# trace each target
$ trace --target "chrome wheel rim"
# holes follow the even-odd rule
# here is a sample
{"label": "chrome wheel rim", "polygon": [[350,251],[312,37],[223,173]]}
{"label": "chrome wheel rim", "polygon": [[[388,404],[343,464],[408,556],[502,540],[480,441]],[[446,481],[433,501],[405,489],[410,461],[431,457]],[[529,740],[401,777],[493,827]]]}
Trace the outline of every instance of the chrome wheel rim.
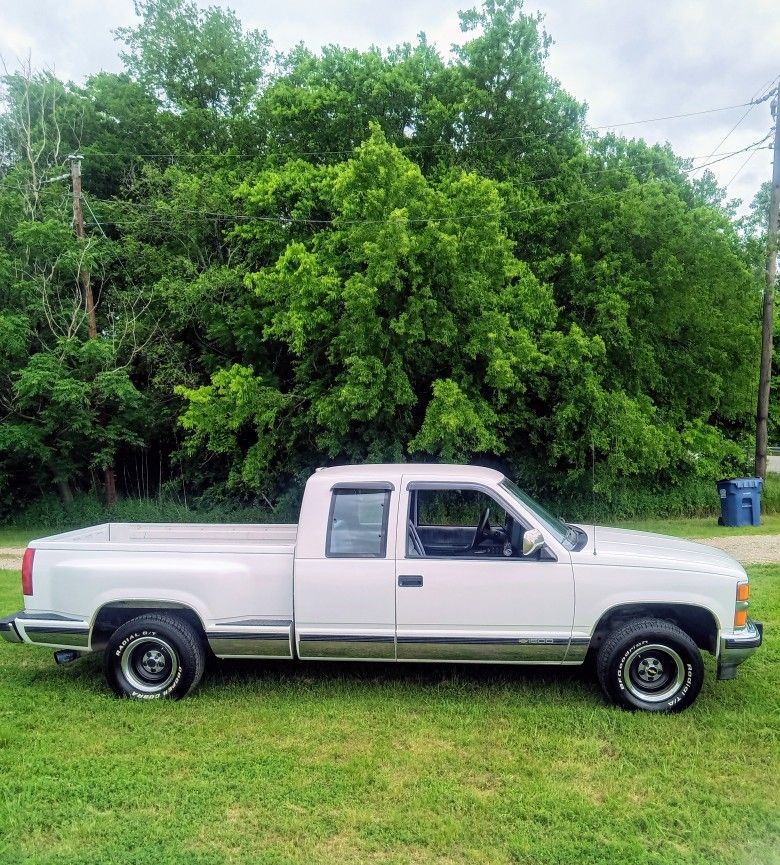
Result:
{"label": "chrome wheel rim", "polygon": [[660,644],[650,644],[638,648],[631,652],[624,662],[622,669],[622,677],[626,688],[635,697],[646,702],[662,702],[672,697],[681,687],[685,679],[685,666],[681,657],[673,648]]}
{"label": "chrome wheel rim", "polygon": [[161,638],[149,636],[141,636],[134,639],[126,648],[121,659],[121,671],[132,688],[144,693],[154,693],[164,690],[174,679],[179,669],[177,653],[171,645]]}

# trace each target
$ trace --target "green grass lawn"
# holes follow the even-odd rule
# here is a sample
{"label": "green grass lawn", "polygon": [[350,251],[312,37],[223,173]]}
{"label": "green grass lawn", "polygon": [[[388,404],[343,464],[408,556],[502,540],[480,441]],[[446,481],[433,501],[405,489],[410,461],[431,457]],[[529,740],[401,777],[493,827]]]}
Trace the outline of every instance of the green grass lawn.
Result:
{"label": "green grass lawn", "polygon": [[717,525],[717,517],[687,518],[660,518],[630,521],[619,523],[621,527],[677,536],[685,538],[702,538],[725,537],[737,535],[772,534],[780,534],[780,513],[762,514],[760,526],[730,527],[725,527]]}
{"label": "green grass lawn", "polygon": [[[780,665],[780,566],[752,567],[754,613],[767,623],[766,643],[731,682],[715,683],[711,658],[704,690],[694,707],[680,716],[631,715],[607,706],[589,674],[581,670],[334,664],[213,663],[196,695],[181,702],[148,704],[117,700],[107,693],[96,656],[59,669],[48,650],[0,643],[0,863],[163,865],[413,863],[514,863],[560,865],[679,863],[769,865],[780,862]],[[0,572],[0,610],[21,608],[18,572]]]}
{"label": "green grass lawn", "polygon": [[25,529],[13,527],[4,527],[0,526],[0,547],[25,547],[30,540],[52,534],[54,532],[43,529],[38,530],[34,529]]}

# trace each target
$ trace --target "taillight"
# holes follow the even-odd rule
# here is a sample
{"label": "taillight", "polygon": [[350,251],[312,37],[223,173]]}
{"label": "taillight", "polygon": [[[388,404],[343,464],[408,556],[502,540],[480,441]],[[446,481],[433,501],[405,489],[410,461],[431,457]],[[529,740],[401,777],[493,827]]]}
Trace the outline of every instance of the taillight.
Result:
{"label": "taillight", "polygon": [[22,587],[23,595],[28,596],[33,596],[33,566],[35,550],[31,548],[27,548],[24,553],[22,564]]}

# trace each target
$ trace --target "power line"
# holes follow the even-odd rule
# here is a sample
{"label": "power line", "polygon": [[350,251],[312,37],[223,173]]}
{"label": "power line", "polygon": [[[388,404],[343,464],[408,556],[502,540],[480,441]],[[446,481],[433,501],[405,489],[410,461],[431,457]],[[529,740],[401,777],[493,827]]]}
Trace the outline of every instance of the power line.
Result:
{"label": "power line", "polygon": [[771,131],[762,139],[752,144],[731,153],[723,155],[701,165],[695,167],[688,170],[691,173],[721,162],[740,154],[751,150],[755,151],[759,150],[764,143],[772,136]]}
{"label": "power line", "polygon": [[760,98],[754,98],[753,101],[756,104],[760,104],[770,99],[776,94],[774,89],[776,84],[780,78],[780,75],[773,77],[770,87],[769,87]]}
{"label": "power line", "polygon": [[[307,225],[321,227],[331,225],[338,227],[345,226],[390,224],[396,221],[402,221],[409,224],[423,224],[449,222],[491,220],[509,215],[519,215],[562,207],[566,207],[610,200],[624,196],[630,193],[645,189],[647,184],[643,183],[636,186],[630,186],[625,189],[576,199],[542,203],[524,208],[514,208],[471,214],[455,214],[438,217],[414,217],[348,220],[334,219],[316,219],[296,217],[258,216],[193,210],[177,208],[176,213],[191,216],[197,216],[209,219],[240,222],[254,222]],[[171,223],[164,213],[155,213],[150,215],[151,221],[165,226]],[[134,221],[126,220],[103,220],[98,225],[135,225]],[[117,203],[128,204],[140,208],[155,208],[154,204],[147,204],[139,202],[103,202],[107,204]],[[149,224],[150,217],[144,217]]]}
{"label": "power line", "polygon": [[[177,212],[212,219],[264,222],[301,223],[312,225],[330,225],[334,220],[316,220],[274,216],[253,216],[248,214],[228,213],[213,211],[179,209]],[[766,140],[770,137],[771,133],[759,141],[728,153],[722,154],[717,158],[703,164],[686,168],[677,168],[683,174],[690,174],[751,150],[750,155],[740,168],[737,175]],[[157,204],[125,199],[102,200],[97,199],[95,204],[103,204],[109,207],[126,207],[146,209],[156,208]],[[631,172],[631,166],[624,165],[613,167],[604,167],[576,174],[577,179],[602,176],[606,174]],[[134,224],[126,220],[107,221],[98,219],[88,200],[82,196],[92,217],[92,223],[103,232],[104,225],[127,225]],[[513,183],[515,188],[534,186],[563,179],[560,174]],[[586,199],[579,199],[568,202],[551,202],[535,206],[535,209],[544,209],[565,204],[578,204],[587,201],[598,200],[599,196],[591,196]],[[462,217],[447,216],[440,219],[430,218],[406,221],[413,222],[430,222],[479,218],[481,214]],[[392,220],[354,220],[349,222],[340,222],[341,225],[388,222]],[[483,217],[493,219],[496,215],[527,212],[526,209],[520,211],[506,210],[496,213],[485,214]],[[6,185],[0,188],[17,191],[18,187]],[[648,182],[631,174],[632,178],[640,180],[640,184]],[[704,156],[692,156],[687,159],[704,159]],[[622,194],[636,187],[629,187],[618,194]],[[662,178],[652,177],[647,180],[658,180]],[[618,193],[606,193],[610,197]],[[729,182],[733,182],[734,176]]]}
{"label": "power line", "polygon": [[[592,177],[611,172],[623,172],[632,170],[630,165],[610,167],[604,167],[576,173],[578,178]],[[562,175],[560,173],[525,181],[518,181],[514,183],[515,187],[533,186],[562,179]],[[727,159],[745,152],[747,148],[742,148],[721,155],[710,164]],[[709,158],[712,154],[702,154],[691,156],[681,157],[675,156],[674,158],[682,162]],[[8,184],[0,184],[0,190],[18,191],[20,185]],[[680,168],[679,170],[688,173],[708,166],[704,165],[687,168]],[[53,180],[63,179],[59,177]]]}
{"label": "power line", "polygon": [[697,116],[738,109],[752,104],[749,102],[734,105],[702,110],[678,114],[612,124],[608,124],[591,127],[590,128],[594,130],[651,123]]}
{"label": "power line", "polygon": [[[774,76],[758,89],[751,99],[748,108],[715,147],[707,158],[714,156],[717,152],[753,110],[759,104],[773,92],[773,86],[778,76]],[[758,96],[765,91],[765,95]]]}
{"label": "power line", "polygon": [[[475,221],[496,219],[508,215],[517,215],[549,209],[599,201],[622,196],[641,187],[630,187],[626,189],[580,199],[551,202],[520,209],[511,209],[473,214],[455,214],[444,217],[433,217],[403,218],[403,222],[414,224],[422,224],[474,220]],[[338,227],[344,226],[389,224],[395,221],[393,218],[356,220],[289,218],[274,216],[254,216],[179,209],[178,213],[187,215],[200,216],[217,220],[273,222],[284,224],[301,224],[321,226],[334,225]],[[112,225],[130,225],[135,224],[127,220],[101,221],[99,226]],[[170,224],[163,214],[156,214],[158,224]],[[133,203],[142,208],[148,206],[141,203]]]}
{"label": "power line", "polygon": [[87,197],[82,192],[82,200],[86,205],[91,215],[94,222],[100,229],[104,237],[106,237],[105,233],[100,225]]}
{"label": "power line", "polygon": [[[239,222],[271,222],[285,224],[328,225],[336,223],[341,225],[384,224],[395,221],[391,218],[372,220],[351,220],[317,219],[294,217],[266,216],[180,208],[175,208],[176,213],[218,220],[229,220]],[[510,209],[489,213],[452,215],[444,217],[431,217],[407,218],[403,221],[410,223],[424,223],[486,218],[491,219],[502,216],[522,213],[570,204],[577,204],[597,200],[601,197],[597,195],[570,201],[544,203],[519,210]],[[151,210],[157,210],[158,204],[125,200],[99,201],[109,207],[127,207]],[[767,135],[763,140],[694,168],[680,169],[681,173],[690,173],[694,171],[722,161],[733,156],[758,147],[768,139]],[[607,198],[617,194],[625,194],[639,187],[629,185],[627,189],[605,194]],[[128,224],[117,221],[96,222],[97,226]],[[558,178],[557,176],[517,185],[523,186]],[[598,174],[612,171],[624,171],[625,168],[607,169],[592,172]],[[662,178],[649,178],[656,181]],[[648,181],[641,181],[640,186]]]}
{"label": "power line", "polygon": [[758,148],[749,153],[747,157],[725,185],[724,189],[727,190],[753,158],[758,151]]}
{"label": "power line", "polygon": [[[587,127],[592,130],[608,129],[704,115],[732,110],[747,106],[748,110],[731,130],[732,132],[759,101],[752,98],[749,102],[679,114]],[[115,151],[93,151],[87,150],[83,157],[123,157],[135,159],[168,159],[172,164],[186,157],[202,157],[210,154],[206,151],[181,151],[177,153],[130,153]],[[264,154],[260,152],[244,153],[229,152],[218,155],[250,158],[267,156],[276,157],[297,158],[311,156],[342,155],[354,153],[358,145],[352,148],[336,150],[304,151],[289,153],[268,153]],[[430,149],[457,147],[453,142],[441,142],[428,145],[418,144],[403,145],[398,147],[401,152]],[[475,139],[468,142],[468,146],[509,142],[524,139],[525,135]],[[685,159],[709,158],[714,154],[729,136],[731,131],[716,147],[713,151],[705,156],[681,157]],[[0,184],[0,189],[11,189],[15,187]],[[43,182],[51,182],[62,178],[57,177]],[[740,150],[726,156],[732,156],[744,151]]]}
{"label": "power line", "polygon": [[[601,129],[642,124],[721,112],[748,106],[748,111],[743,114],[739,121],[711,153],[706,156],[683,157],[683,162],[686,158],[692,160],[711,157],[738,126],[754,106],[764,99],[754,99],[746,103],[672,115],[593,127],[591,129]],[[90,151],[86,156],[129,156],[133,158],[162,158],[169,159],[173,162],[183,156],[202,156],[206,154],[191,152],[174,154],[168,153],[141,153],[131,154],[103,151]],[[697,171],[744,152],[755,145],[722,155],[717,159],[691,168],[679,170],[688,173]],[[345,150],[302,151],[297,156],[352,154],[356,148]],[[416,145],[412,144],[397,148],[401,151],[442,147],[453,147],[453,143],[440,143],[428,145]],[[492,138],[473,141],[470,144],[489,143],[497,143],[521,139],[526,136],[511,136],[499,138]],[[560,174],[547,178],[543,178],[516,184],[520,186],[533,185],[559,179]],[[590,172],[580,173],[581,177],[612,171],[623,171],[622,167],[616,168],[605,168]],[[235,156],[262,156],[258,153],[226,153]],[[13,185],[0,183],[0,189],[16,189]],[[52,182],[66,176],[52,178],[46,182]],[[266,154],[272,156],[282,156],[286,154]],[[95,218],[95,223],[99,228],[100,224]],[[292,154],[287,154],[287,158],[292,158]]]}
{"label": "power line", "polygon": [[[586,127],[591,130],[609,129],[718,113],[753,105],[752,101],[738,104],[677,114]],[[146,159],[164,159],[173,162],[189,157],[202,157],[211,154],[207,151],[180,151],[176,153],[128,153],[116,151],[86,151],[84,157],[122,157]],[[351,148],[284,152],[228,152],[219,155],[243,158],[251,158],[269,156],[282,156],[288,158],[298,158],[316,156],[343,155],[353,153],[359,144]],[[472,139],[461,146],[456,142],[441,142],[429,144],[414,144],[402,145],[397,148],[403,152],[465,146],[471,147],[483,144],[502,143],[526,139],[529,134],[521,135]],[[548,137],[553,133],[544,133]]]}
{"label": "power line", "polygon": [[745,111],[739,119],[709,154],[708,158],[714,156],[720,148],[736,130],[756,106],[756,103],[751,103],[750,107]]}

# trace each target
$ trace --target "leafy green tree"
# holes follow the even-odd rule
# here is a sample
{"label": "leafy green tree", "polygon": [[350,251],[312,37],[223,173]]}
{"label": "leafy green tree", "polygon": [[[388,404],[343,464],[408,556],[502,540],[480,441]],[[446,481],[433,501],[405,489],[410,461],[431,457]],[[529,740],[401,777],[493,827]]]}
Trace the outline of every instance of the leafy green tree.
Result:
{"label": "leafy green tree", "polygon": [[[299,163],[288,163],[289,174],[302,173],[305,184],[285,177],[285,188],[307,189],[294,208],[303,220],[306,212],[329,213],[329,228],[288,243],[275,262],[247,276],[260,300],[260,327],[276,361],[266,373],[240,364],[219,371],[205,388],[182,390],[190,404],[182,419],[185,427],[212,450],[240,454],[248,435],[258,437],[237,467],[236,478],[256,486],[278,467],[279,455],[287,451],[311,461],[319,451],[332,458],[355,460],[402,459],[419,452],[446,459],[467,459],[478,453],[508,453],[514,437],[536,424],[529,405],[551,360],[542,343],[554,328],[557,315],[551,291],[534,277],[528,266],[516,259],[501,223],[501,202],[496,183],[470,173],[451,171],[433,183],[374,127],[370,138],[357,149],[354,158],[333,167],[305,170]],[[239,189],[249,209],[267,217],[275,202],[269,188],[279,184],[279,171]],[[244,242],[274,244],[262,222],[235,229]]]}
{"label": "leafy green tree", "polygon": [[462,31],[475,35],[455,50],[457,59],[456,68],[464,92],[461,129],[463,143],[467,148],[469,162],[482,173],[501,179],[514,178],[556,177],[566,163],[583,152],[582,125],[586,111],[546,71],[544,66],[551,40],[541,26],[541,16],[524,14],[522,0],[485,0],[483,6],[460,14]]}
{"label": "leafy green tree", "polygon": [[[604,383],[645,407],[642,411],[648,429],[660,423],[653,440],[664,452],[656,468],[685,473],[699,457],[683,443],[690,424],[713,424],[722,428],[721,442],[750,417],[758,333],[755,326],[759,297],[735,229],[716,207],[696,204],[690,188],[671,166],[656,165],[648,176],[648,161],[665,155],[640,143],[627,143],[606,139],[601,146],[601,163],[608,169],[598,176],[591,196],[570,210],[570,218],[581,229],[555,279],[557,296],[569,320],[579,323],[587,333],[601,337],[605,347]],[[611,445],[605,441],[604,453],[612,453]],[[581,418],[583,432],[589,420]]]}
{"label": "leafy green tree", "polygon": [[340,163],[364,140],[370,123],[378,123],[391,143],[408,148],[410,156],[424,166],[433,166],[441,160],[451,160],[456,140],[459,113],[462,109],[461,84],[456,71],[446,65],[436,50],[422,36],[416,45],[406,44],[384,54],[377,48],[364,52],[329,45],[318,55],[302,46],[295,47],[284,59],[279,75],[272,81],[257,106],[255,120],[258,128],[267,131],[269,153],[285,158],[301,157],[312,163]]}
{"label": "leafy green tree", "polygon": [[[518,0],[490,0],[460,15],[466,41],[446,60],[424,38],[385,51],[297,47],[269,64],[270,42],[264,33],[244,30],[234,13],[184,0],[138,0],[139,25],[121,30],[126,72],[94,75],[80,87],[28,69],[4,78],[0,119],[0,483],[0,510],[55,484],[63,496],[94,485],[95,471],[116,462],[121,480],[137,458],[159,461],[158,484],[185,483],[197,493],[244,501],[282,498],[323,460],[443,459],[496,462],[546,497],[578,499],[590,485],[590,460],[595,455],[599,488],[614,500],[671,486],[685,491],[741,467],[751,437],[763,255],[763,211],[742,222],[711,175],[692,182],[688,164],[666,148],[587,131],[584,110],[544,68],[551,39]],[[88,239],[80,243],[71,230],[67,155],[82,152]],[[99,338],[87,340],[78,271],[89,266],[98,300]]]}
{"label": "leafy green tree", "polygon": [[[11,147],[0,198],[0,238],[3,274],[0,330],[4,336],[0,350],[0,403],[5,411],[0,436],[0,476],[24,480],[22,495],[56,486],[67,502],[73,485],[91,478],[92,471],[110,469],[120,448],[141,444],[143,396],[132,383],[129,370],[136,344],[137,312],[105,280],[112,244],[105,238],[78,241],[70,225],[69,194],[63,199],[59,178],[50,176],[64,167],[63,147],[75,136],[73,119],[94,120],[82,95],[47,75],[31,77],[23,74],[5,78],[7,110],[2,119],[2,137]],[[101,296],[98,339],[89,339],[83,286],[78,274],[91,269],[96,293]]]}
{"label": "leafy green tree", "polygon": [[255,97],[269,58],[270,41],[265,33],[254,30],[244,33],[241,23],[232,11],[213,6],[203,10],[188,0],[134,0],[135,12],[143,20],[137,27],[121,28],[116,33],[127,44],[127,51],[121,54],[127,68],[143,85],[152,88],[168,106],[179,109],[209,109],[222,114],[231,114],[244,107]]}

